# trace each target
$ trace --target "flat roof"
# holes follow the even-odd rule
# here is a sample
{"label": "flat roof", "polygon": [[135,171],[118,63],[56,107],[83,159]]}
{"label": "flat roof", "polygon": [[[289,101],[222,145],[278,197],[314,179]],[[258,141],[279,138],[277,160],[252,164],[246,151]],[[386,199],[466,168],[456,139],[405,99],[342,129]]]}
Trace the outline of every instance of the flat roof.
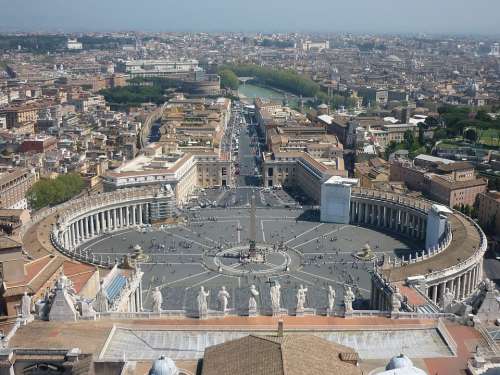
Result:
{"label": "flat roof", "polygon": [[359,181],[358,179],[354,178],[347,178],[339,176],[333,176],[328,179],[328,180],[324,182],[324,184],[331,185],[337,185],[341,184],[346,185],[357,185]]}
{"label": "flat roof", "polygon": [[455,163],[455,161],[448,159],[433,156],[431,155],[421,154],[419,155],[418,155],[414,158],[417,159],[432,162],[440,162],[444,164],[450,164]]}

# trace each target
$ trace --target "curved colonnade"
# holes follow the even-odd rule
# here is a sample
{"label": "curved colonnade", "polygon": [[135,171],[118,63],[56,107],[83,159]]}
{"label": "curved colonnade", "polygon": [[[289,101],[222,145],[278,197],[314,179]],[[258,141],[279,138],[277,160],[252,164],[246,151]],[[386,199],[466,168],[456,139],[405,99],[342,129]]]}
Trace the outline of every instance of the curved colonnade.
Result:
{"label": "curved colonnade", "polygon": [[[463,300],[473,293],[482,280],[483,276],[482,260],[487,248],[487,240],[481,228],[470,218],[454,210],[447,217],[445,231],[437,244],[407,258],[385,259],[382,265],[377,269],[383,278],[390,282],[408,282],[417,281],[425,286],[425,293],[429,300],[436,304],[440,301],[448,289],[457,300]],[[391,231],[422,242],[426,236],[428,215],[433,203],[423,199],[408,198],[397,194],[362,188],[353,188],[351,200],[350,217],[351,224],[374,226],[387,231]],[[372,305],[379,305],[376,287],[372,292]]]}
{"label": "curved colonnade", "polygon": [[[454,293],[455,299],[462,300],[472,294],[483,278],[482,259],[487,246],[485,234],[474,221],[454,210],[448,217],[444,233],[436,245],[404,258],[386,258],[376,271],[388,282],[409,282],[413,277],[424,285],[426,297],[437,305],[447,289]],[[83,243],[104,234],[150,223],[153,208],[159,199],[176,199],[172,197],[159,196],[159,188],[146,187],[144,188],[125,189],[89,197],[84,197],[59,206],[57,223],[52,227],[51,240],[55,248],[66,255],[78,260],[104,267],[112,267],[117,260],[99,257],[80,249]],[[425,200],[405,197],[397,194],[362,188],[353,188],[350,209],[350,221],[352,225],[371,226],[387,231],[391,231],[416,241],[423,242],[426,236],[427,218],[433,203]],[[372,287],[372,302],[377,300],[377,289]]]}
{"label": "curved colonnade", "polygon": [[156,188],[142,188],[138,189],[125,189],[99,195],[77,199],[71,205],[60,212],[56,223],[52,229],[51,236],[51,241],[55,248],[61,252],[78,260],[104,267],[110,267],[117,263],[115,259],[99,257],[80,249],[81,245],[88,241],[105,234],[133,227],[139,227],[150,223],[152,214],[159,200],[174,199],[173,197],[159,195],[160,189]]}

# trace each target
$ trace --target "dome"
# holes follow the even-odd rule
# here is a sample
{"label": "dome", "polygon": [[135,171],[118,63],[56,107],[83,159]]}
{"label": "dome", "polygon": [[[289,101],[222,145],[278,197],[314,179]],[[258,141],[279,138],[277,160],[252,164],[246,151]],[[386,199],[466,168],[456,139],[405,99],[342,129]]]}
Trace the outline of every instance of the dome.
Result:
{"label": "dome", "polygon": [[389,362],[386,367],[386,370],[391,370],[405,368],[413,368],[413,364],[411,360],[406,356],[403,354],[398,355],[400,356],[396,356],[392,358]]}
{"label": "dome", "polygon": [[178,375],[179,373],[177,368],[175,364],[172,359],[169,358],[164,356],[160,356],[157,360],[155,360],[149,372],[149,375]]}

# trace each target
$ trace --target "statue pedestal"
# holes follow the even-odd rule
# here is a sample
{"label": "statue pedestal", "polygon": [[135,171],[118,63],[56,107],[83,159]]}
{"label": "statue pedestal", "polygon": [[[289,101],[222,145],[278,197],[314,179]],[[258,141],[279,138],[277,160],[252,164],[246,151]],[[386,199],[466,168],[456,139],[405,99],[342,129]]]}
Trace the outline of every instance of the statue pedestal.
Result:
{"label": "statue pedestal", "polygon": [[326,313],[327,316],[335,316],[335,310],[333,309],[327,308]]}
{"label": "statue pedestal", "polygon": [[29,314],[28,316],[18,318],[20,319],[20,324],[24,326],[25,325],[26,325],[34,320],[34,316],[33,314]]}
{"label": "statue pedestal", "polygon": [[258,315],[258,313],[257,309],[249,309],[248,314],[249,317],[254,317]]}
{"label": "statue pedestal", "polygon": [[315,309],[311,308],[305,308],[301,310],[296,310],[295,316],[299,317],[302,316],[312,316],[316,314],[316,313]]}
{"label": "statue pedestal", "polygon": [[288,315],[288,310],[283,308],[278,309],[280,310],[272,310],[272,316],[275,317],[281,316],[284,315]]}
{"label": "statue pedestal", "polygon": [[352,318],[353,314],[353,311],[351,310],[344,310],[344,318]]}

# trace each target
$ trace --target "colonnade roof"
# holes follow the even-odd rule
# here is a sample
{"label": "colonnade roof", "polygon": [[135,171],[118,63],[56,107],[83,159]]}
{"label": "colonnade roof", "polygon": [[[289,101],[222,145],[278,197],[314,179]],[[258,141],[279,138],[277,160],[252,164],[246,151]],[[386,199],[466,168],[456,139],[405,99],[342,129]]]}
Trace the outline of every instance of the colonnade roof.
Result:
{"label": "colonnade roof", "polygon": [[408,277],[422,275],[426,275],[429,273],[447,269],[460,263],[473,256],[476,249],[479,249],[481,242],[481,235],[476,227],[464,217],[457,214],[450,214],[448,217],[452,232],[452,240],[449,246],[443,251],[427,259],[396,268],[383,270],[382,273],[387,280],[392,282],[403,281]]}

